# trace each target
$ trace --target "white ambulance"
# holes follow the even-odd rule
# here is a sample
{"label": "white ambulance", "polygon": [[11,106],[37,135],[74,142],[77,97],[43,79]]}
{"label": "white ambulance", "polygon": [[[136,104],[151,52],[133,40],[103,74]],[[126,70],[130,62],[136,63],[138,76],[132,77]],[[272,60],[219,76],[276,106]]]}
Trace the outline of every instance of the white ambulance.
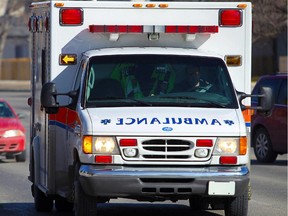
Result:
{"label": "white ambulance", "polygon": [[[60,211],[74,210],[76,215],[97,215],[97,203],[106,202],[110,199],[129,198],[143,201],[188,200],[192,210],[225,209],[225,215],[247,215],[249,186],[249,142],[250,116],[247,108],[250,104],[251,78],[251,3],[240,2],[139,2],[83,1],[52,1],[31,3],[32,14],[29,20],[29,29],[33,35],[32,44],[31,99],[31,132],[30,173],[29,177],[37,211],[51,211],[55,202],[55,208]],[[268,107],[262,97],[262,105]]]}

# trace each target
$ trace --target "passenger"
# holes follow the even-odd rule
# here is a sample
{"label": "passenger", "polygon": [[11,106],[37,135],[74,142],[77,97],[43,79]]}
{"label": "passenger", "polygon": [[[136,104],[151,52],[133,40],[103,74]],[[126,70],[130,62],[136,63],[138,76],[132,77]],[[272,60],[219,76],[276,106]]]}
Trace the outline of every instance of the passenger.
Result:
{"label": "passenger", "polygon": [[204,92],[208,91],[212,86],[210,83],[204,80],[200,77],[200,71],[199,67],[190,65],[186,67],[185,78],[184,77],[183,81],[176,85],[173,91],[174,92],[189,92],[191,91]]}
{"label": "passenger", "polygon": [[112,74],[111,78],[115,79],[121,82],[122,87],[124,91],[126,98],[142,98],[143,96],[138,80],[136,79],[135,72],[135,67],[137,67],[133,64],[120,64],[116,65],[112,72]]}
{"label": "passenger", "polygon": [[152,82],[153,82],[153,86],[150,92],[151,97],[152,96],[154,95],[165,94],[171,92],[172,89],[173,91],[175,80],[175,75],[174,71],[170,65],[158,65],[154,70],[151,76]]}

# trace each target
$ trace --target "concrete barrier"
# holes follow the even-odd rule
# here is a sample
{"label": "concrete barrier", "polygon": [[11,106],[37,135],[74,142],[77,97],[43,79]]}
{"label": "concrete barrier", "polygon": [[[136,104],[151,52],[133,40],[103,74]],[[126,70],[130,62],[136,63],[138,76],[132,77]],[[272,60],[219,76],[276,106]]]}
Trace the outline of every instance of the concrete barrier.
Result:
{"label": "concrete barrier", "polygon": [[31,88],[30,81],[30,80],[0,80],[0,91],[30,91],[30,86]]}

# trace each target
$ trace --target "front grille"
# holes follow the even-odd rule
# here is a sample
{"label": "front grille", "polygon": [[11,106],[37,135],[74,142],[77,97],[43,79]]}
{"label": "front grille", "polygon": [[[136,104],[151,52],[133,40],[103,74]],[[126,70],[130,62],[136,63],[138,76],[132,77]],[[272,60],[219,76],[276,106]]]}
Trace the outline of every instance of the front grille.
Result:
{"label": "front grille", "polygon": [[[216,138],[206,137],[151,137],[117,137],[117,141],[120,143],[121,140],[129,139],[133,139],[137,140],[137,146],[120,146],[122,156],[125,161],[137,164],[147,162],[147,164],[155,163],[165,165],[161,162],[172,163],[177,162],[181,163],[186,162],[207,162],[211,156],[212,152],[213,146],[209,147],[196,147],[196,143],[198,139],[211,139],[214,144]],[[195,150],[198,148],[204,148],[208,149],[207,157],[202,157],[202,158],[195,156]],[[128,153],[124,150],[128,149],[136,149],[136,156],[130,156],[125,153]]]}
{"label": "front grille", "polygon": [[190,144],[192,144],[188,141],[182,140],[174,140],[176,139],[171,140],[157,139],[153,139],[155,140],[144,141],[142,144],[143,148],[146,150],[163,152],[167,152],[182,151],[189,150],[190,148]]}
{"label": "front grille", "polygon": [[18,148],[18,144],[16,143],[14,144],[9,144],[11,145],[5,144],[0,144],[0,149],[1,151],[14,150]]}
{"label": "front grille", "polygon": [[12,144],[9,146],[9,150],[13,150],[17,148],[18,144]]}
{"label": "front grille", "polygon": [[190,151],[193,147],[193,146],[192,142],[186,140],[168,139],[153,139],[149,140],[146,140],[141,143],[144,150],[142,156],[145,159],[172,159],[170,160],[177,159],[187,159],[191,158],[191,151],[189,155],[189,149]]}

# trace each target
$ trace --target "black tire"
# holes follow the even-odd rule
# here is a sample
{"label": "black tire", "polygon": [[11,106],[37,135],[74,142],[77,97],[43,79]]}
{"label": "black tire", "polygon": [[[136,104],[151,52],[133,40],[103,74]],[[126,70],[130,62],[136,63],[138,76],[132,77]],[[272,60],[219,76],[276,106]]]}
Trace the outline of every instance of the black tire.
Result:
{"label": "black tire", "polygon": [[36,211],[41,212],[48,212],[52,211],[53,207],[53,199],[52,199],[48,197],[34,184],[33,186],[34,202]]}
{"label": "black tire", "polygon": [[15,156],[16,158],[16,162],[25,162],[26,160],[26,150],[25,150],[19,154]]}
{"label": "black tire", "polygon": [[247,216],[248,212],[248,190],[246,190],[245,193],[240,196],[233,198],[227,200],[225,204],[225,216]]}
{"label": "black tire", "polygon": [[207,210],[209,208],[209,204],[207,200],[205,198],[199,197],[190,197],[189,199],[189,203],[191,210],[199,211],[200,210]]}
{"label": "black tire", "polygon": [[5,158],[6,156],[6,159],[11,160],[9,159],[14,159],[16,157],[12,154],[6,154]]}
{"label": "black tire", "polygon": [[256,157],[259,162],[267,163],[271,163],[275,161],[277,157],[278,154],[273,151],[272,145],[269,134],[268,133],[264,128],[261,128],[257,130],[253,138],[253,143],[254,153]]}
{"label": "black tire", "polygon": [[97,205],[96,198],[94,197],[92,197],[86,194],[85,193],[79,181],[79,172],[80,164],[78,161],[75,165],[74,170],[74,208],[75,216],[96,216],[97,214]]}
{"label": "black tire", "polygon": [[74,203],[68,202],[67,199],[64,198],[59,196],[59,198],[58,196],[55,200],[55,207],[57,211],[62,212],[68,212],[73,211],[74,205]]}

